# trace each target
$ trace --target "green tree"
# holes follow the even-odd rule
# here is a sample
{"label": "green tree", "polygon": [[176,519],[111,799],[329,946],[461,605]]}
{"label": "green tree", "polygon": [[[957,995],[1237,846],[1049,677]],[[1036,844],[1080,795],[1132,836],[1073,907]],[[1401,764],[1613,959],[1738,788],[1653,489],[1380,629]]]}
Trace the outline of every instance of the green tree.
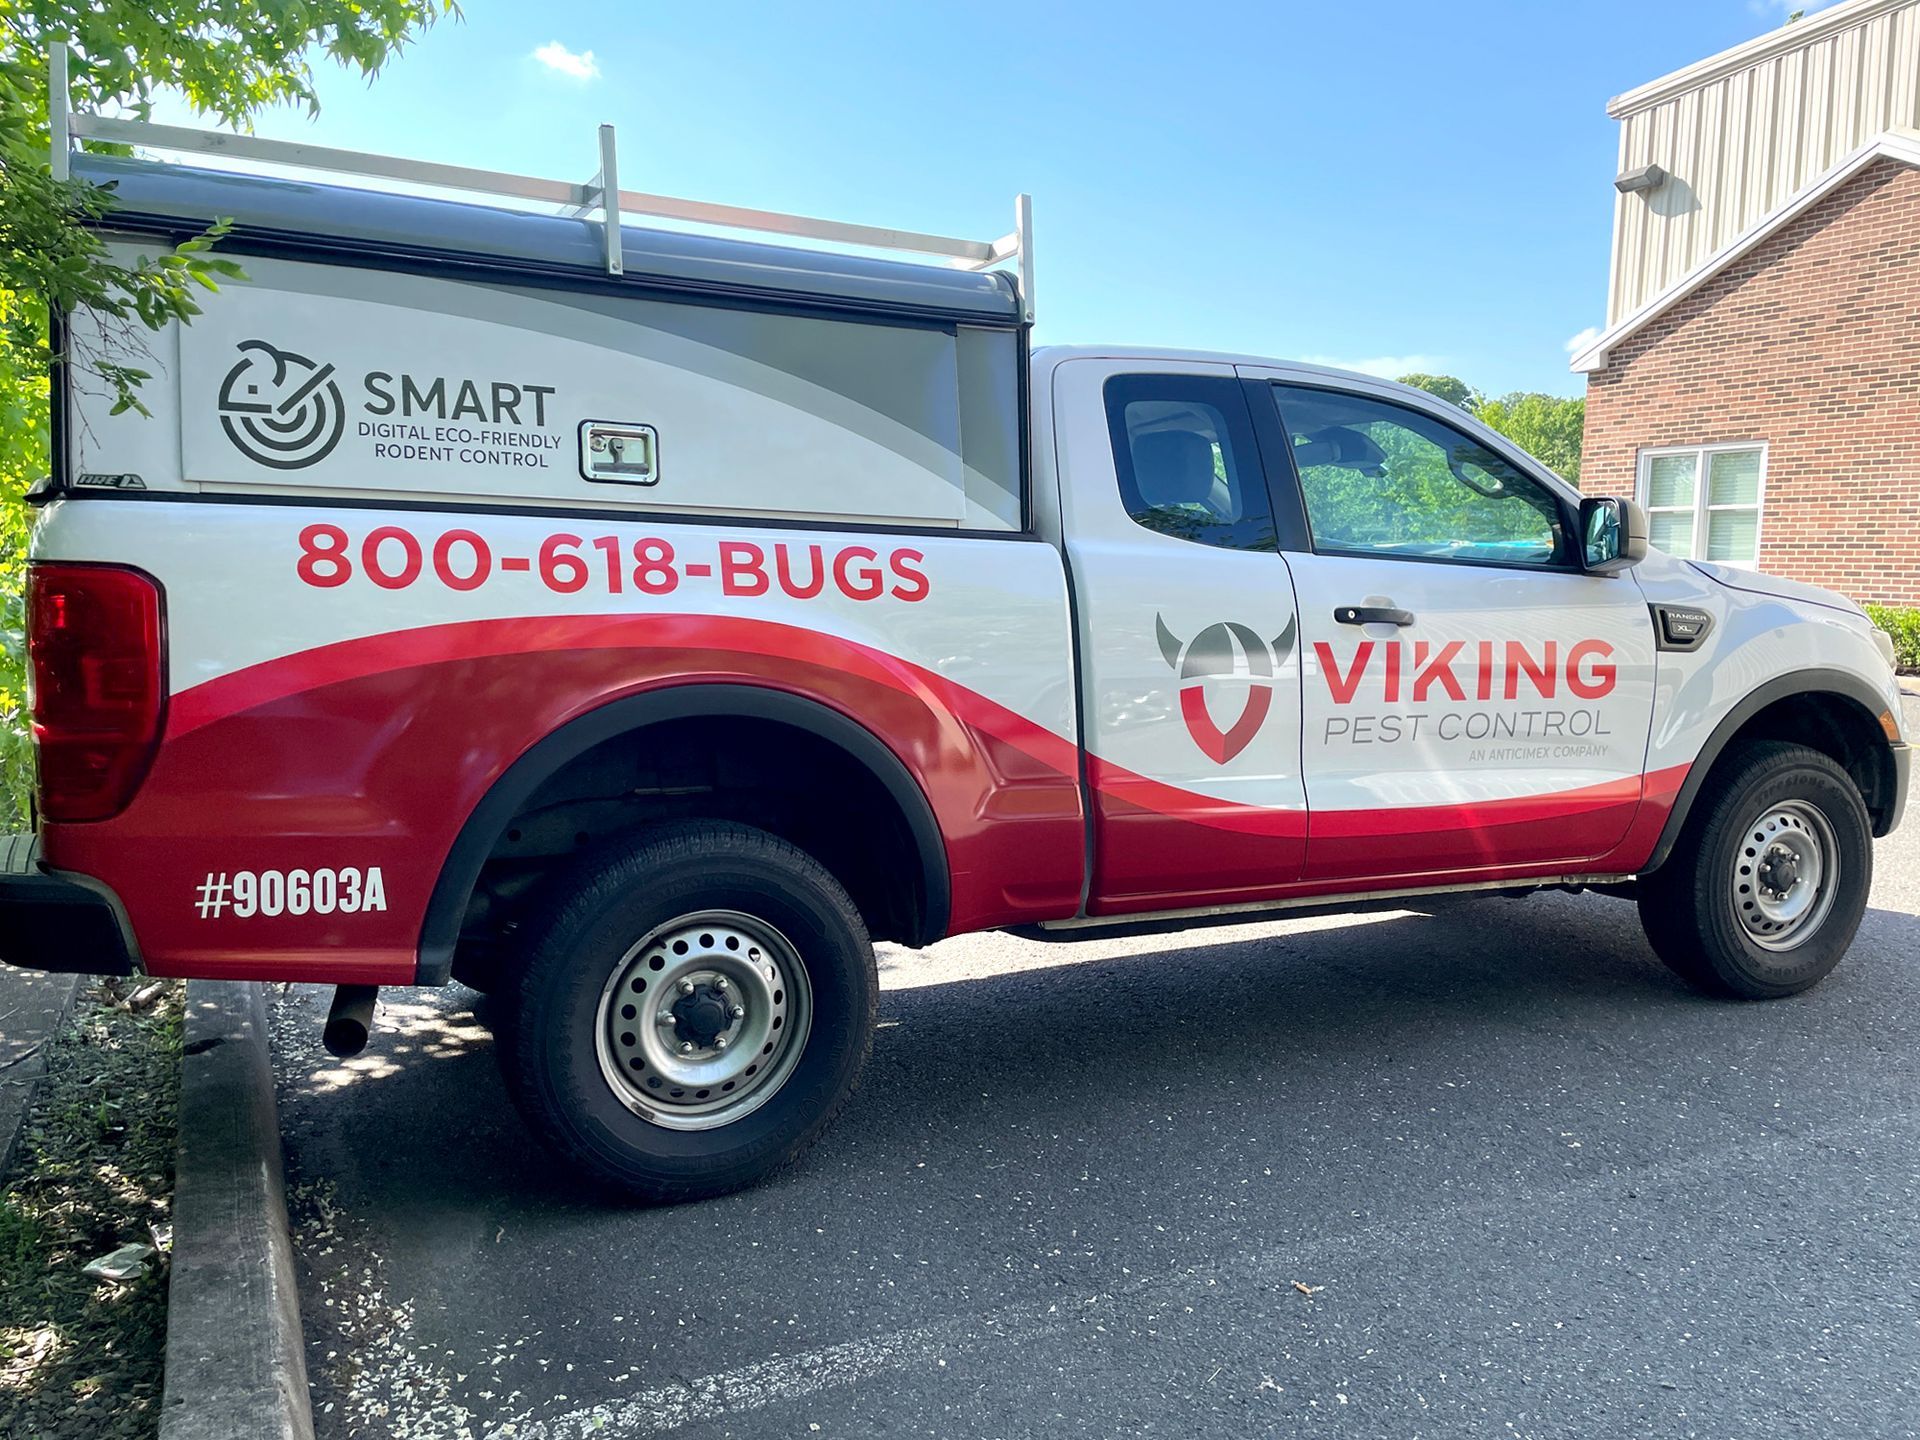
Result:
{"label": "green tree", "polygon": [[287,102],[318,110],[312,62],[323,57],[371,77],[423,28],[458,11],[456,0],[0,0],[0,825],[24,798],[28,757],[23,674],[21,597],[29,516],[20,498],[49,468],[48,387],[50,311],[85,306],[102,316],[111,349],[67,357],[88,380],[112,393],[116,408],[139,408],[143,333],[199,313],[194,297],[238,269],[212,252],[223,226],[138,264],[116,264],[84,222],[105,212],[111,198],[96,187],[52,178],[47,90],[49,46],[63,40],[71,46],[70,100],[79,110],[111,109],[145,119],[157,93],[176,92],[225,125],[244,127],[264,108]]}
{"label": "green tree", "polygon": [[[1453,444],[1440,426],[1356,416],[1347,427],[1364,436],[1381,452],[1377,468],[1369,470],[1338,463],[1301,463],[1299,472],[1316,535],[1342,546],[1406,548],[1413,554],[1438,542],[1493,546],[1534,542],[1549,532],[1542,513],[1518,493],[1491,499],[1487,493],[1515,477],[1506,464],[1469,439]],[[1483,488],[1480,494],[1469,488],[1469,481]]]}
{"label": "green tree", "polygon": [[1399,382],[1428,392],[1471,413],[1480,395],[1463,381],[1453,376],[1421,373],[1399,376]]}
{"label": "green tree", "polygon": [[1462,408],[1576,485],[1579,479],[1584,423],[1584,399],[1555,397],[1536,392],[1514,392],[1495,398],[1487,397],[1456,377],[1447,375],[1411,374],[1400,377],[1400,382],[1425,391]]}
{"label": "green tree", "polygon": [[1494,399],[1483,399],[1473,408],[1476,417],[1575,485],[1579,483],[1584,425],[1584,399],[1555,397],[1539,393],[1513,393]]}

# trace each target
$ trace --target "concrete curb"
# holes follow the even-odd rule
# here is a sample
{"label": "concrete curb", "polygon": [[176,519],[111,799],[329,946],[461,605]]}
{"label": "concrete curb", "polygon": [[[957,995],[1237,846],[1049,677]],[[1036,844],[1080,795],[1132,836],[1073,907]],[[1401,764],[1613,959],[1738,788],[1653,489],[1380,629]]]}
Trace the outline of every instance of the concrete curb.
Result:
{"label": "concrete curb", "polygon": [[0,1180],[10,1175],[16,1145],[47,1067],[48,1055],[70,1011],[82,977],[74,974],[48,974],[0,966]]}
{"label": "concrete curb", "polygon": [[163,1405],[159,1425],[160,1440],[312,1440],[313,1427],[284,1189],[281,1142],[274,1099],[264,992],[256,983],[195,981],[187,989]]}

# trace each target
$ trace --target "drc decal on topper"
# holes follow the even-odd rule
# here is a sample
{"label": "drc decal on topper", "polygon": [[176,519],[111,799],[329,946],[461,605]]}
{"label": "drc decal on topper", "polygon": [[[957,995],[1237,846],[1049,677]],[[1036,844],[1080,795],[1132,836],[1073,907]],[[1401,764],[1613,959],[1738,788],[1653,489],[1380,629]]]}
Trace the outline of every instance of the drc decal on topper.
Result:
{"label": "drc decal on topper", "polygon": [[223,430],[236,448],[254,462],[278,469],[298,469],[320,462],[331,453],[343,434],[345,407],[332,364],[319,365],[304,355],[277,348],[262,339],[247,339],[236,345],[242,357],[227,373],[220,388],[218,404]]}
{"label": "drc decal on topper", "polygon": [[[1235,622],[1215,622],[1183,644],[1168,628],[1163,618],[1156,614],[1156,632],[1163,657],[1178,676],[1182,715],[1195,744],[1216,764],[1224,765],[1244,751],[1263,725],[1272,704],[1273,682],[1294,650],[1296,623],[1291,617],[1282,632],[1270,643],[1246,625]],[[1205,682],[1211,678],[1244,681],[1247,687],[1241,712],[1228,728],[1221,730],[1207,708]]]}
{"label": "drc decal on topper", "polygon": [[[731,340],[706,336],[707,310],[628,297],[582,313],[563,301],[494,282],[454,281],[254,257],[247,266],[256,279],[222,287],[192,324],[178,327],[179,478],[189,485],[534,501],[592,496],[603,503],[684,509],[962,526],[973,512],[959,446],[958,359],[952,336],[915,329],[872,341],[853,322],[806,320],[833,354],[865,357],[848,365],[846,391],[800,379],[752,347],[788,343],[777,325]],[[150,472],[151,435],[127,422],[96,428],[130,458],[89,466],[100,472]],[[894,417],[847,402],[873,384],[885,395],[924,396]],[[676,494],[662,471],[662,440],[674,454]]]}
{"label": "drc decal on topper", "polygon": [[523,329],[317,294],[291,294],[240,285],[226,288],[180,336],[181,476],[190,481],[218,484],[272,484],[331,489],[525,496],[550,486],[576,418],[561,411],[562,366],[552,354],[539,355]]}

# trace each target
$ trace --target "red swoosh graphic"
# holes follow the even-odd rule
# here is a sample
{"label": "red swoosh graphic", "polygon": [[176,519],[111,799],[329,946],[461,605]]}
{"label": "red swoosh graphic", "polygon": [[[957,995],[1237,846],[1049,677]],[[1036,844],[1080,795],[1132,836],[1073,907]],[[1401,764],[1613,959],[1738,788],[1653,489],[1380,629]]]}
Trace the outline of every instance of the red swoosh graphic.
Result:
{"label": "red swoosh graphic", "polygon": [[[169,740],[219,719],[327,684],[436,662],[564,649],[661,649],[693,646],[831,665],[892,686],[942,708],[1065,777],[1079,774],[1076,744],[976,691],[893,654],[817,630],[764,620],[690,613],[520,617],[459,622],[390,632],[328,644],[246,667],[185,690],[169,703]],[[1519,823],[1571,820],[1639,802],[1643,794],[1640,776],[1567,791],[1436,805],[1312,811],[1315,838],[1374,838],[1451,829],[1484,829]],[[1094,789],[1148,811],[1223,830],[1252,835],[1305,837],[1308,813],[1221,800],[1139,774],[1089,752],[1088,775]],[[1646,776],[1646,797],[1672,799],[1689,767],[1684,765]]]}
{"label": "red swoosh graphic", "polygon": [[[187,688],[171,699],[167,735],[149,779],[125,813],[108,822],[45,827],[48,863],[106,879],[121,895],[152,973],[408,984],[427,898],[459,828],[498,774],[553,728],[623,695],[691,681],[754,684],[804,695],[861,723],[897,753],[926,793],[946,840],[955,932],[1069,916],[1080,896],[1086,824],[1076,743],[968,687],[900,657],[812,629],[741,617],[621,614],[479,620],[382,633],[281,656]],[[1571,845],[1603,858],[1586,869],[1633,871],[1649,854],[1686,767],[1649,776],[1644,801],[1636,779],[1569,792],[1452,805],[1309,813],[1216,799],[1087,755],[1084,770],[1096,797],[1092,912],[1109,914],[1352,890],[1354,877],[1408,876],[1406,883],[1561,873]],[[384,866],[391,909],[380,915],[203,920],[186,900],[205,873],[347,865]]]}

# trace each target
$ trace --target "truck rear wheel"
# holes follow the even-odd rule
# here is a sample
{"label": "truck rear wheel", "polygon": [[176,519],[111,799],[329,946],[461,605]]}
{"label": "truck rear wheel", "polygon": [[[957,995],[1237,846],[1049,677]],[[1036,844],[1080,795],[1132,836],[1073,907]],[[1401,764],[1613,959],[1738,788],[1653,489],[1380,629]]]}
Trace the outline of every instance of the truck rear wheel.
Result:
{"label": "truck rear wheel", "polygon": [[1657,954],[1675,972],[1704,991],[1748,999],[1778,998],[1806,990],[1830,973],[1848,949],[1863,915],[1872,874],[1871,822],[1853,779],[1830,758],[1809,748],[1780,742],[1759,742],[1743,751],[1708,781],[1671,857],[1639,884],[1639,908],[1644,929]]}
{"label": "truck rear wheel", "polygon": [[531,929],[514,1016],[498,1037],[509,1090],[530,1126],[563,1156],[588,1174],[644,1201],[664,1203],[716,1195],[751,1184],[791,1160],[825,1127],[850,1096],[870,1050],[877,995],[875,959],[863,922],[842,887],[811,856],[767,833],[735,823],[671,826],[581,869]]}

